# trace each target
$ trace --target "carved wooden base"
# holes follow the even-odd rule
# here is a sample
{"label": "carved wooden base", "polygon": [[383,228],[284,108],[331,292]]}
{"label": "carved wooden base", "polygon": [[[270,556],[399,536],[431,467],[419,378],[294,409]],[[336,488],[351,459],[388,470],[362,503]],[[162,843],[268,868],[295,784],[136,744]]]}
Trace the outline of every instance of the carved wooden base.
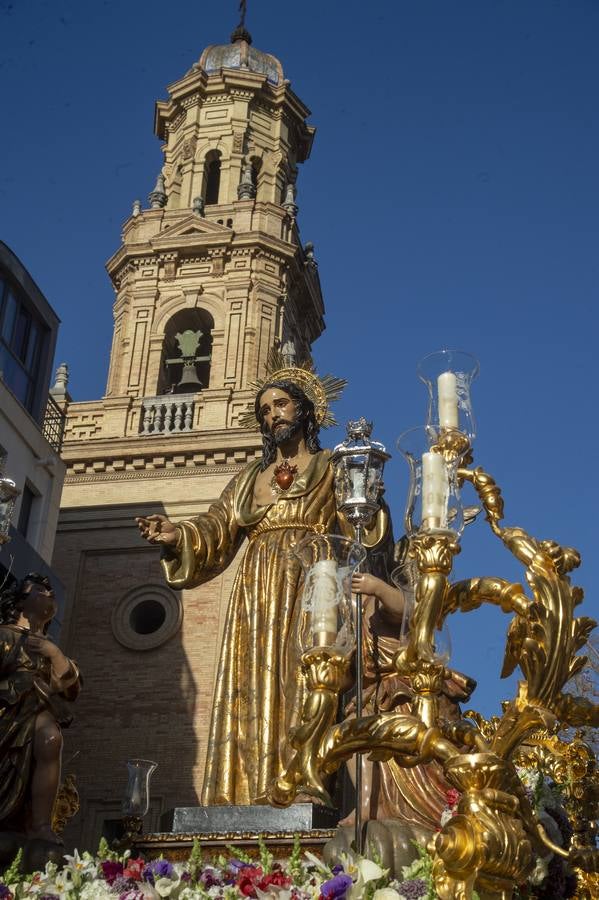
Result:
{"label": "carved wooden base", "polygon": [[135,849],[148,859],[157,858],[163,855],[170,860],[179,861],[188,859],[195,839],[200,841],[203,853],[205,859],[227,853],[227,846],[239,848],[253,858],[259,858],[259,842],[261,838],[276,859],[287,859],[293,850],[295,835],[299,836],[303,850],[308,850],[321,858],[324,845],[334,837],[335,829],[323,829],[300,832],[274,832],[261,835],[255,832],[195,833],[184,834],[162,833],[143,835],[135,844]]}

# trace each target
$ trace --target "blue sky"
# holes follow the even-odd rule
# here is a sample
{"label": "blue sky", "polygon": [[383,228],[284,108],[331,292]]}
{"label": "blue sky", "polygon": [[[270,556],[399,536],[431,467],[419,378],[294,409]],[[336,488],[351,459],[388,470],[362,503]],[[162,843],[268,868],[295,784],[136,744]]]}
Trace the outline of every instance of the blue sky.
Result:
{"label": "blue sky", "polygon": [[[298,197],[302,238],[315,243],[327,310],[327,331],[313,348],[319,368],[348,378],[349,385],[336,413],[340,421],[363,414],[375,420],[375,433],[394,454],[387,470],[388,495],[400,533],[408,467],[394,450],[398,434],[425,419],[425,392],[414,373],[419,358],[440,347],[461,347],[478,356],[482,371],[473,391],[477,422],[476,461],[493,472],[504,489],[507,521],[581,549],[584,563],[575,580],[587,588],[586,614],[598,611],[593,589],[598,579],[598,353],[599,127],[599,5],[593,0],[403,0],[371,3],[249,0],[248,24],[257,47],[277,54],[318,129],[312,157],[300,170]],[[0,174],[0,235],[22,259],[62,319],[58,356],[70,363],[73,398],[95,399],[104,393],[112,326],[112,290],[103,264],[119,245],[120,228],[137,196],[145,202],[162,160],[152,129],[154,101],[197,60],[206,44],[225,42],[236,22],[237,2],[115,0],[0,0],[0,82],[3,88],[3,135]],[[492,609],[452,621],[454,663],[481,681],[472,704],[489,714],[512,689],[498,681],[507,618]],[[519,580],[521,573],[481,521],[467,530],[455,571],[459,577],[492,574]],[[339,430],[325,436],[329,445],[343,436]]]}

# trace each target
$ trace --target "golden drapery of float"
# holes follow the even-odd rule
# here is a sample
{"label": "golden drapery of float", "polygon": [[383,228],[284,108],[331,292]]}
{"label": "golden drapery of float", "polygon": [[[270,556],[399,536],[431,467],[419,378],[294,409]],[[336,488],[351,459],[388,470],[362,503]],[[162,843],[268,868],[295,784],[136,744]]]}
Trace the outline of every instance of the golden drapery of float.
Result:
{"label": "golden drapery of float", "polygon": [[[226,804],[249,804],[265,796],[270,783],[287,761],[289,731],[299,722],[304,699],[304,681],[296,637],[302,574],[300,562],[290,551],[309,532],[327,533],[352,530],[336,513],[333,474],[328,451],[319,451],[288,491],[266,506],[252,510],[254,483],[260,468],[260,460],[252,463],[230,482],[217,502],[205,513],[179,524],[181,532],[178,549],[162,561],[168,584],[175,589],[190,588],[209,580],[228,566],[246,536],[249,542],[236,576],[228,608],[217,675],[202,798],[203,805]],[[388,517],[382,512],[365,540],[372,547],[387,537]]]}
{"label": "golden drapery of float", "polygon": [[[395,819],[433,834],[438,827],[442,814],[447,805],[447,791],[454,786],[447,780],[439,763],[435,761],[407,768],[400,765],[394,758],[373,763],[370,810],[365,818],[384,820]],[[363,650],[364,687],[363,692],[364,715],[373,715],[377,713],[410,713],[414,694],[409,678],[398,675],[393,662],[395,655],[402,647],[396,634],[399,629],[397,623],[387,622],[383,608],[377,608],[373,598],[367,598],[365,609],[365,624]],[[461,715],[459,704],[468,700],[476,685],[475,681],[455,670],[446,668],[439,699],[440,714],[448,722],[457,721]]]}

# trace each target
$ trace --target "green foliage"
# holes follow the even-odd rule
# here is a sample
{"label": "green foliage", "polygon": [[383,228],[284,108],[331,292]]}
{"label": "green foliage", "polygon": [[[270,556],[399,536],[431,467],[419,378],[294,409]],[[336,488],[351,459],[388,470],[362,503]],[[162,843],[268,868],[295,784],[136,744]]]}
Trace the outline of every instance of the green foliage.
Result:
{"label": "green foliage", "polygon": [[22,872],[22,865],[23,849],[20,848],[16,856],[11,864],[2,875],[2,880],[5,884],[10,885],[21,880]]}
{"label": "green foliage", "polygon": [[294,880],[300,882],[303,880],[304,870],[301,859],[302,859],[302,854],[301,841],[298,833],[294,833],[293,849],[289,859],[288,868],[290,874]]}
{"label": "green foliage", "polygon": [[372,900],[373,896],[377,889],[386,887],[388,883],[387,878],[383,876],[382,878],[368,882],[364,887],[363,892],[363,896],[364,900]]}
{"label": "green foliage", "polygon": [[369,858],[378,865],[382,868],[384,868],[381,856],[379,854],[375,846],[370,841],[369,846]]}
{"label": "green foliage", "polygon": [[[238,859],[246,864],[251,865],[253,861],[250,855],[242,850],[232,845],[227,844],[226,848],[234,858]],[[219,864],[221,868],[225,868],[228,862],[225,857],[221,857],[222,861]]]}
{"label": "green foliage", "polygon": [[105,837],[102,837],[99,843],[97,853],[97,858],[101,861],[117,861],[121,858],[118,851],[112,850]]}
{"label": "green foliage", "polygon": [[265,874],[269,874],[272,870],[273,858],[274,860],[273,854],[268,849],[268,848],[261,834],[258,839],[259,850],[261,866]]}
{"label": "green foliage", "polygon": [[404,880],[417,879],[422,879],[427,884],[427,894],[425,900],[436,900],[436,893],[434,888],[433,875],[432,873],[433,861],[426,847],[422,847],[417,841],[411,841],[418,854],[418,858],[409,865],[402,868],[402,877]]}
{"label": "green foliage", "polygon": [[188,869],[191,877],[191,881],[194,886],[196,886],[202,869],[202,854],[201,845],[199,839],[195,838],[193,844],[193,846],[188,861]]}

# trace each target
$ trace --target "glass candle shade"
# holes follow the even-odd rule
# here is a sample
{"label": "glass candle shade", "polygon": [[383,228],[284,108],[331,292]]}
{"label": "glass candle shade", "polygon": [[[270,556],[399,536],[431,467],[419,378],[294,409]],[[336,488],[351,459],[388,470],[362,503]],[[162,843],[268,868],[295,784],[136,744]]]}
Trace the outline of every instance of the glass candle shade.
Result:
{"label": "glass candle shade", "polygon": [[379,508],[385,462],[390,458],[382,444],[370,439],[372,424],[362,418],[347,424],[347,438],[334,449],[331,459],[335,472],[335,492],[337,509],[341,512],[354,524],[364,524],[369,521]]}
{"label": "glass candle shade", "polygon": [[[391,575],[391,580],[396,587],[401,590],[404,596],[404,609],[400,631],[400,645],[404,646],[408,643],[410,635],[410,629],[415,607],[415,593],[419,575],[415,560],[410,561],[394,569]],[[451,636],[446,618],[441,629],[435,629],[434,642],[434,658],[445,665],[449,662],[451,655]]]}
{"label": "glass candle shade", "polygon": [[138,759],[127,760],[127,770],[128,776],[124,799],[122,805],[124,815],[129,816],[142,817],[146,815],[149,808],[150,799],[149,786],[151,776],[158,764],[150,760]]}
{"label": "glass candle shade", "polygon": [[410,475],[404,522],[406,534],[412,535],[420,531],[432,531],[453,532],[457,535],[461,534],[464,526],[464,518],[457,476],[457,470],[461,457],[452,460],[431,448],[430,432],[426,427],[416,427],[408,430],[401,435],[396,444],[408,463]]}
{"label": "glass candle shade", "polygon": [[418,571],[415,560],[412,559],[394,569],[391,575],[391,582],[402,592],[404,600],[404,605],[399,637],[401,646],[405,646],[408,642],[410,622],[412,620],[415,602],[415,589],[418,578]]}
{"label": "glass candle shade", "polygon": [[427,424],[431,437],[435,440],[445,431],[455,431],[464,435],[470,442],[474,439],[476,431],[471,401],[470,388],[479,371],[478,361],[471,355],[462,351],[442,350],[427,356],[418,363],[417,371],[419,378],[426,384],[429,394],[429,402]]}
{"label": "glass candle shade", "polygon": [[355,646],[354,612],[351,587],[351,577],[366,557],[366,550],[358,543],[342,536],[313,534],[306,537],[298,543],[292,551],[302,565],[304,577],[301,599],[298,639],[301,652],[305,652],[315,646],[329,646],[344,654],[349,654]]}
{"label": "glass candle shade", "polygon": [[16,499],[20,492],[15,483],[11,478],[3,477],[0,472],[0,546],[10,540],[9,531]]}

